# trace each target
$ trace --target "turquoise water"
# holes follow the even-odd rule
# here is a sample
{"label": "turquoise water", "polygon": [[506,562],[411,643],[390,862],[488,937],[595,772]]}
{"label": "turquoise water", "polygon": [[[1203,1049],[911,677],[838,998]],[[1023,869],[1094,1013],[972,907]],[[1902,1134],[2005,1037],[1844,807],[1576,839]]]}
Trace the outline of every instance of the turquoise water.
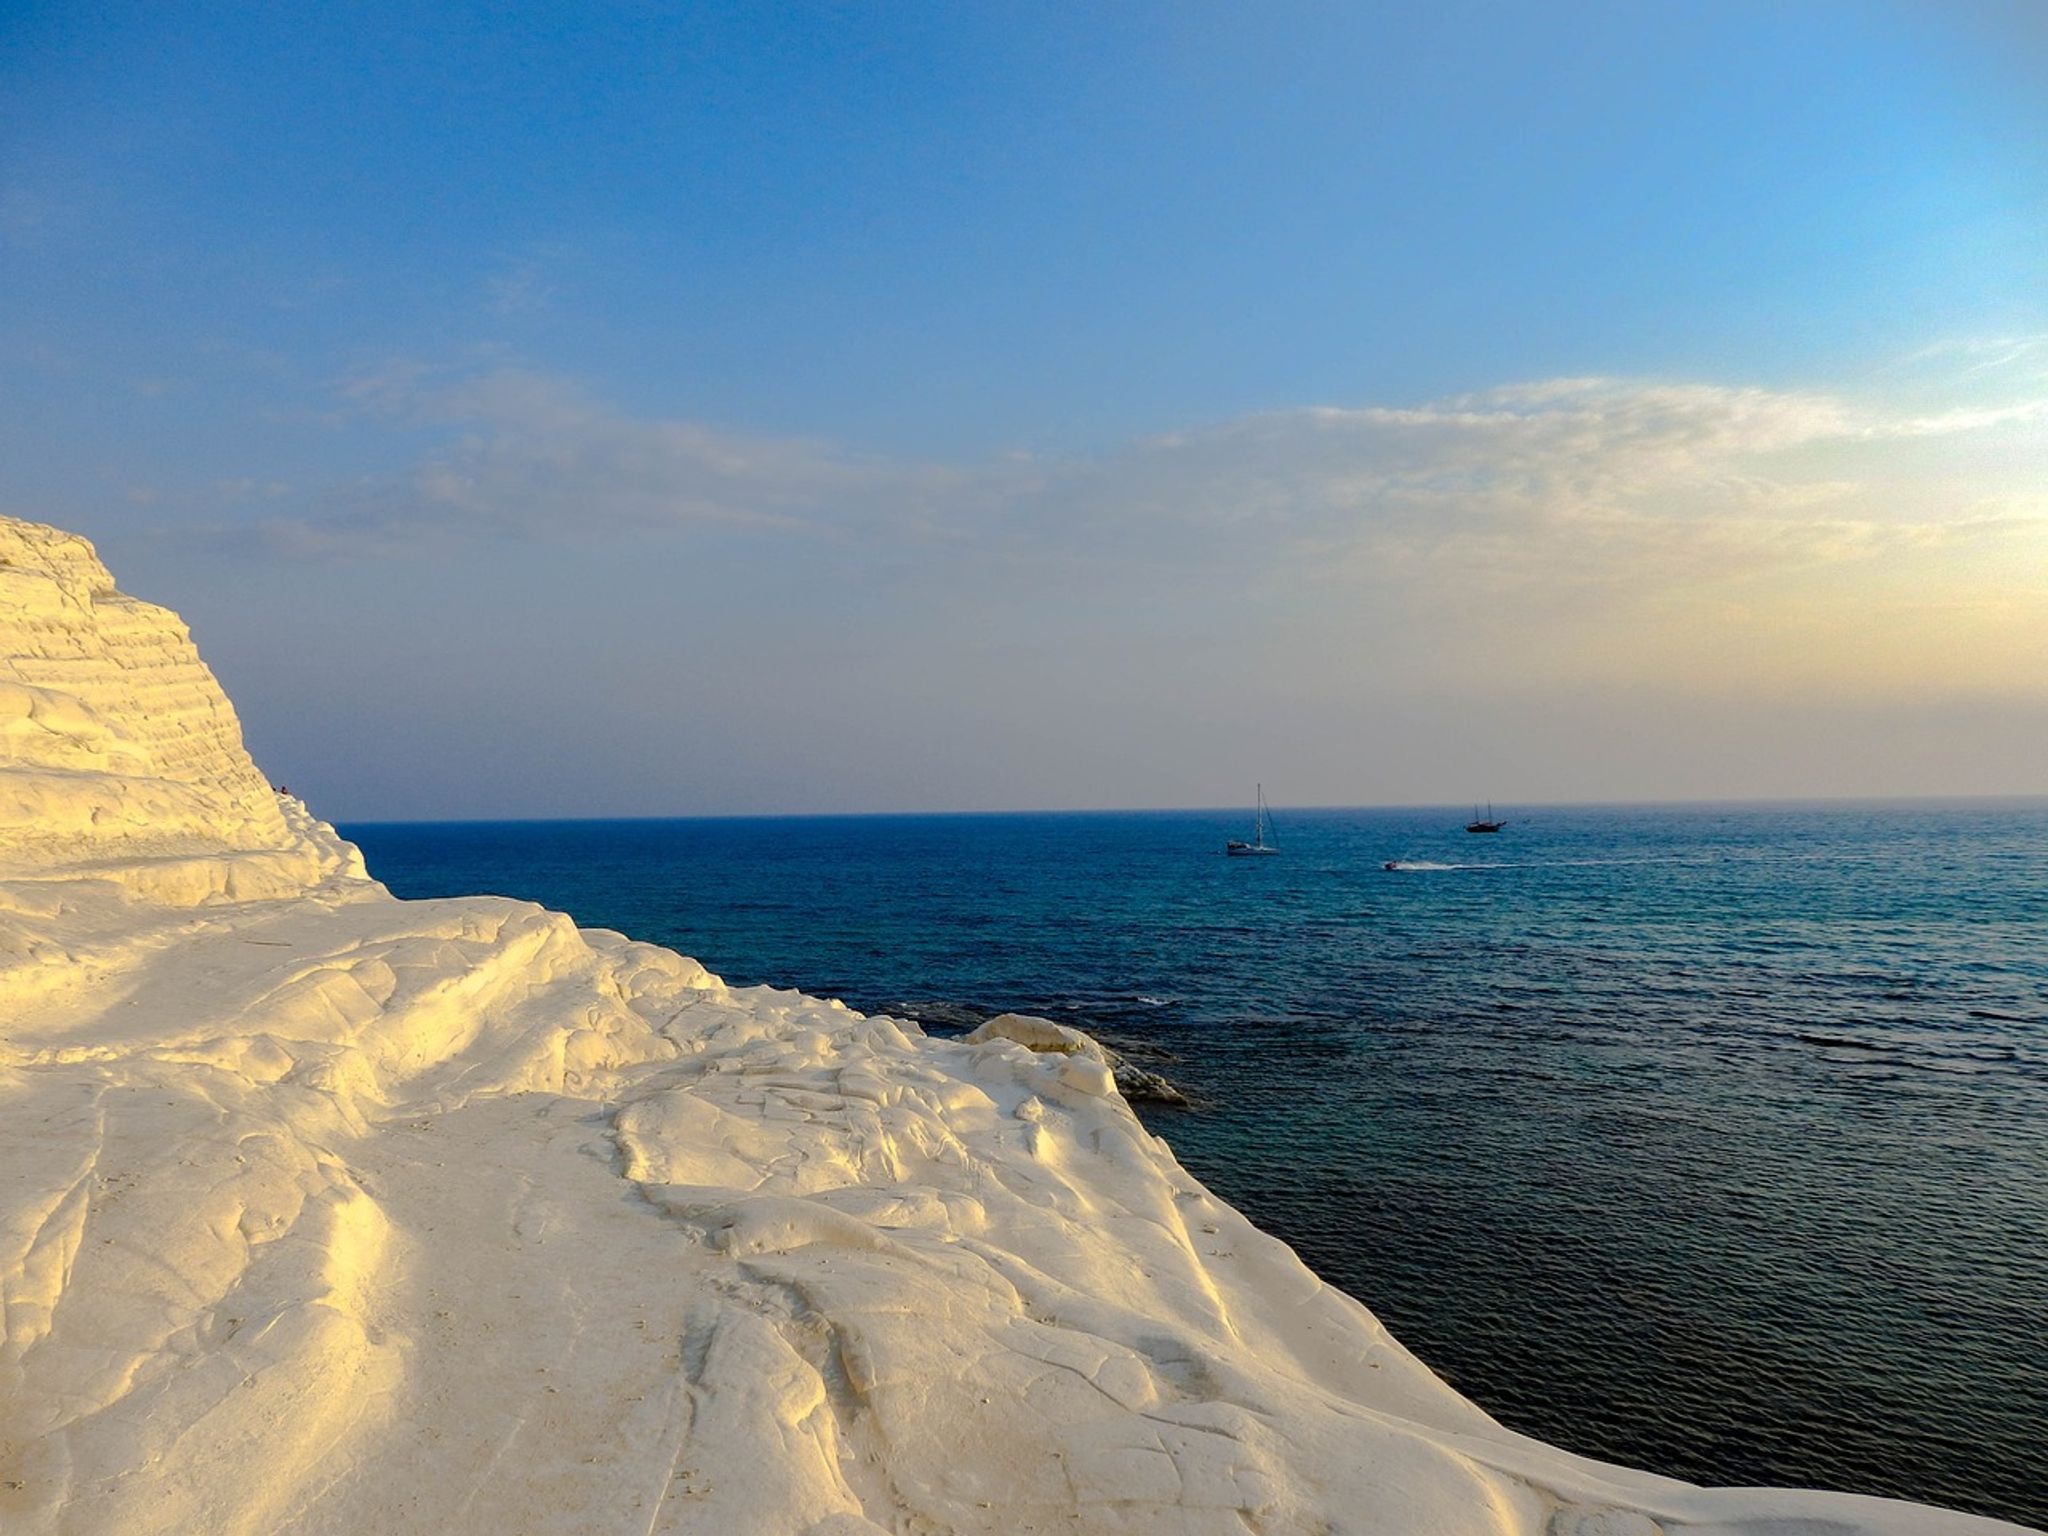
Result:
{"label": "turquoise water", "polygon": [[2048,802],[1511,811],[1501,836],[1466,836],[1458,811],[1281,811],[1277,859],[1224,859],[1238,812],[348,826],[375,874],[406,897],[500,891],[691,953],[733,982],[773,981],[954,1029],[1004,1009],[1043,1013],[1097,1031],[1193,1093],[1196,1108],[1145,1112],[1191,1170],[1372,1308],[1429,1364],[1510,1425],[1589,1454],[1714,1483],[1816,1485],[1911,1496],[2048,1526]]}

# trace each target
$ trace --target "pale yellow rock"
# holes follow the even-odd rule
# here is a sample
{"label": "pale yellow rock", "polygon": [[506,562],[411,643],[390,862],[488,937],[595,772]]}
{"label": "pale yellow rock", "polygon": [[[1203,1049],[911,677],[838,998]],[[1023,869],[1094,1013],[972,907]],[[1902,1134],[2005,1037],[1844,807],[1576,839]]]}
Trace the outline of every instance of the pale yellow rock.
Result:
{"label": "pale yellow rock", "polygon": [[509,900],[398,902],[367,877],[354,850],[254,771],[232,712],[173,615],[121,595],[82,539],[0,519],[0,1529],[12,1532],[597,1532],[860,1536],[891,1533],[1606,1533],[1978,1533],[2013,1529],[1905,1504],[1824,1494],[1708,1490],[1589,1462],[1507,1432],[1428,1373],[1371,1316],[1202,1189],[1129,1112],[1095,1043],[1011,1020],[969,1045],[788,991],[728,988],[691,960]]}

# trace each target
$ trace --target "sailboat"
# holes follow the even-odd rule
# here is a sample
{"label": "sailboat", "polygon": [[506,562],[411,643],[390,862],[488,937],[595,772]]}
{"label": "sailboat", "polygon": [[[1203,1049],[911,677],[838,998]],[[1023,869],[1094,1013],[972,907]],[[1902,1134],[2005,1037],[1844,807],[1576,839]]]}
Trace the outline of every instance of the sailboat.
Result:
{"label": "sailboat", "polygon": [[1492,805],[1488,802],[1485,818],[1480,817],[1477,806],[1474,807],[1473,819],[1464,826],[1467,833],[1497,833],[1508,823],[1503,819],[1495,820]]}
{"label": "sailboat", "polygon": [[1261,783],[1257,789],[1254,839],[1250,842],[1239,840],[1226,841],[1225,854],[1235,857],[1278,854],[1279,849],[1266,841],[1267,808],[1263,798],[1263,788]]}

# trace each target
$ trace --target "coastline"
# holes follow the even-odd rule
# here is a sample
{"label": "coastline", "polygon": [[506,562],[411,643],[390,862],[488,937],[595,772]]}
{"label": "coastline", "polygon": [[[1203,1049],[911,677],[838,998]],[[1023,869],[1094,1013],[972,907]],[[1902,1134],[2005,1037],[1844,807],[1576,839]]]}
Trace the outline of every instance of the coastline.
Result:
{"label": "coastline", "polygon": [[2005,1523],[1856,1495],[1700,1488],[1575,1457],[1504,1429],[1437,1379],[1372,1318],[1188,1176],[1085,1052],[935,1040],[911,1024],[771,987],[730,988],[691,959],[501,897],[399,901],[372,878],[353,847],[254,772],[233,714],[174,615],[122,596],[83,539],[0,518],[0,978],[5,1197],[0,1197],[0,1514],[20,1529],[399,1530],[993,1531],[1483,1531],[1629,1536],[1658,1531],[2012,1533]]}

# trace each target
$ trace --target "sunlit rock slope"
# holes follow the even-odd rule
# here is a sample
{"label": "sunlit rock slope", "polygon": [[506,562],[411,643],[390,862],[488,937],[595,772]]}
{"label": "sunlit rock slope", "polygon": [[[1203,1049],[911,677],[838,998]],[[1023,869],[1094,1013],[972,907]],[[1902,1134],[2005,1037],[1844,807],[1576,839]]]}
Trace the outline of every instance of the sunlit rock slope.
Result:
{"label": "sunlit rock slope", "polygon": [[1987,1533],[2008,1527],[1895,1503],[1819,1494],[1711,1491],[1587,1462],[1507,1432],[1431,1376],[1371,1318],[1200,1187],[1128,1111],[1099,1052],[1024,1025],[956,1044],[789,991],[727,988],[692,961],[509,899],[398,902],[366,876],[354,851],[254,771],[234,717],[175,616],[120,594],[83,539],[0,519],[0,1529],[9,1532],[696,1532],[711,1536],[950,1532],[1335,1533]]}

